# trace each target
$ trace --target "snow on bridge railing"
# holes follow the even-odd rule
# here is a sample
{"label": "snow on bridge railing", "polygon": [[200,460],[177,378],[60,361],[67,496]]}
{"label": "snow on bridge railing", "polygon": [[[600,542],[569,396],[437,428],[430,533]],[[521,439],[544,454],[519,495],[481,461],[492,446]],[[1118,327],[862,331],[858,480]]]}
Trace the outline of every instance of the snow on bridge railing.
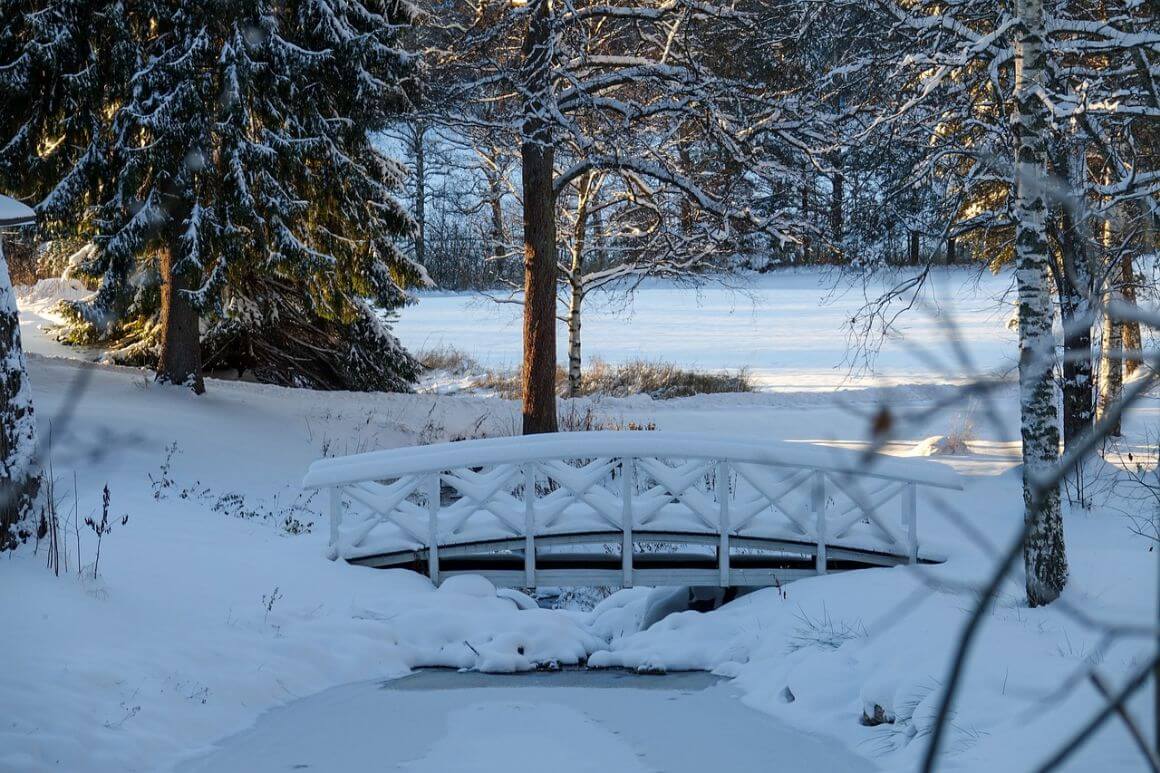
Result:
{"label": "snow on bridge railing", "polygon": [[[906,459],[815,445],[657,431],[563,433],[484,439],[379,451],[315,461],[304,480],[304,489],[330,489],[330,557],[360,560],[382,557],[377,565],[400,565],[404,556],[423,556],[432,579],[439,580],[439,551],[484,544],[522,551],[524,566],[520,585],[535,586],[537,546],[583,535],[614,535],[621,544],[623,585],[633,585],[633,540],[663,534],[693,541],[711,536],[717,547],[720,585],[741,584],[746,574],[730,567],[730,542],[807,550],[814,555],[816,572],[826,572],[828,549],[918,561],[916,490],[921,486],[960,490],[960,478],[950,467],[926,460]],[[902,531],[883,513],[884,506],[899,501]]]}

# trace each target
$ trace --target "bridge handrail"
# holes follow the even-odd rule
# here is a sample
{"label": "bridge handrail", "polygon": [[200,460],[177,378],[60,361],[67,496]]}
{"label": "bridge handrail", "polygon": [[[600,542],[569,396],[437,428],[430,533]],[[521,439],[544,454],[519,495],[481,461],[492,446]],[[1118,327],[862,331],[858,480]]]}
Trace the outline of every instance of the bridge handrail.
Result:
{"label": "bridge handrail", "polygon": [[589,457],[710,459],[791,468],[810,469],[910,483],[945,489],[962,490],[962,478],[950,467],[923,459],[910,459],[819,445],[667,431],[592,431],[479,439],[375,451],[314,461],[303,481],[303,489],[316,489],[381,479],[490,465]]}

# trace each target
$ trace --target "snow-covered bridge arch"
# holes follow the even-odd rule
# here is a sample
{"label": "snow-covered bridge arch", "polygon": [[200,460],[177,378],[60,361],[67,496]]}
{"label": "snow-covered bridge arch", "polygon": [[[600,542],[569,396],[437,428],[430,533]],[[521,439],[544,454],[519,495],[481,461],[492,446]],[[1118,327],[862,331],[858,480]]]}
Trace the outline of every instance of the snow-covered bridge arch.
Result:
{"label": "snow-covered bridge arch", "polygon": [[331,504],[330,557],[376,567],[409,567],[428,574],[437,582],[450,574],[477,573],[508,587],[587,585],[692,585],[759,586],[783,583],[800,575],[833,570],[940,560],[941,556],[923,548],[918,535],[917,490],[921,487],[961,489],[958,473],[941,464],[813,445],[655,431],[566,433],[474,440],[373,452],[315,461],[303,482],[306,489],[328,489]]}

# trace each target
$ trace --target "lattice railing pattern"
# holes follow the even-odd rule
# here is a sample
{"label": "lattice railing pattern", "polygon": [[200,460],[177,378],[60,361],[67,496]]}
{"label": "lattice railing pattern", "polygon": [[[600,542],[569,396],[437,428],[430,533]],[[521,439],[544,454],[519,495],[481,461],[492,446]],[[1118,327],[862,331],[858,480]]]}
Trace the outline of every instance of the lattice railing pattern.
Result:
{"label": "lattice railing pattern", "polygon": [[[957,479],[930,473],[929,468],[896,465],[884,471],[848,463],[808,464],[757,451],[754,445],[723,446],[736,454],[710,454],[713,449],[675,455],[671,435],[653,455],[641,439],[606,444],[628,446],[634,453],[594,455],[602,443],[590,440],[570,455],[567,435],[552,443],[528,440],[525,454],[511,452],[516,442],[477,441],[470,453],[459,443],[452,454],[434,454],[433,468],[393,472],[389,454],[344,466],[328,459],[312,486],[330,488],[331,558],[350,558],[392,551],[425,551],[429,573],[438,580],[440,549],[467,543],[510,539],[522,540],[527,585],[535,585],[536,538],[565,533],[619,534],[625,586],[633,584],[633,543],[651,533],[711,535],[715,538],[722,585],[728,584],[732,538],[755,537],[810,547],[818,573],[827,571],[827,551],[832,547],[873,549],[914,561],[918,560],[917,487],[925,485],[959,488]],[[421,466],[398,455],[394,467]],[[661,436],[667,433],[626,433]]]}

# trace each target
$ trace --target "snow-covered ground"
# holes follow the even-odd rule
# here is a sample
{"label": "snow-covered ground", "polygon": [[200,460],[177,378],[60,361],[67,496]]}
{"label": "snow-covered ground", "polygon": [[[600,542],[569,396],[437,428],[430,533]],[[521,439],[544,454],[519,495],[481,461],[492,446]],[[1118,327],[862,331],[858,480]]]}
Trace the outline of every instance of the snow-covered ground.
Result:
{"label": "snow-covered ground", "polygon": [[[880,385],[955,383],[984,374],[1009,371],[1014,365],[1014,333],[1005,327],[1011,315],[1010,277],[962,269],[935,269],[915,303],[874,358],[874,373],[865,372],[863,358],[851,356],[850,321],[862,308],[900,280],[892,273],[862,278],[830,272],[786,270],[733,278],[729,287],[711,283],[697,290],[659,280],[645,283],[626,306],[621,296],[594,294],[586,302],[582,336],[583,356],[617,364],[635,358],[670,361],[685,367],[713,370],[747,369],[760,389],[790,391]],[[511,369],[520,364],[521,307],[466,293],[422,293],[418,304],[402,309],[395,330],[405,345],[415,351],[451,346],[466,351],[486,367]],[[949,354],[950,326],[972,356],[968,364]],[[566,362],[567,342],[565,326],[558,324],[558,362]],[[934,368],[922,353],[938,354],[942,367]],[[910,300],[906,295],[893,310]]]}
{"label": "snow-covered ground", "polygon": [[[295,729],[293,717],[313,718],[334,699],[355,728],[389,724],[410,710],[447,726],[413,739],[412,770],[444,770],[451,753],[479,762],[468,770],[488,770],[489,736],[519,737],[521,715],[534,736],[555,720],[576,728],[564,743],[590,747],[614,770],[630,751],[642,770],[670,770],[618,720],[601,724],[613,701],[582,695],[554,700],[550,689],[499,696],[376,696],[356,684],[396,677],[422,665],[518,672],[549,661],[655,669],[706,669],[731,678],[727,688],[768,717],[770,738],[781,738],[788,728],[836,739],[844,749],[885,770],[911,770],[922,753],[935,699],[972,600],[957,584],[985,575],[993,554],[959,529],[958,517],[995,545],[1014,533],[1020,518],[1014,389],[996,395],[997,426],[986,421],[982,406],[933,407],[953,394],[940,367],[893,374],[896,382],[838,395],[817,391],[818,381],[794,381],[790,364],[773,381],[792,388],[747,395],[714,395],[655,402],[645,397],[582,401],[607,417],[656,422],[657,428],[860,446],[880,406],[888,404],[901,423],[889,453],[906,454],[927,438],[973,419],[971,455],[933,457],[966,475],[967,490],[921,508],[921,533],[956,546],[948,563],[919,573],[905,567],[811,578],[744,597],[712,613],[680,612],[639,633],[649,589],[622,590],[590,612],[519,609],[482,582],[455,581],[437,590],[414,573],[358,568],[326,561],[321,503],[302,493],[298,481],[315,457],[440,440],[472,431],[511,432],[516,405],[478,396],[323,393],[213,380],[205,396],[154,384],[145,372],[62,360],[46,336],[28,334],[32,382],[43,427],[54,435],[53,469],[69,567],[59,578],[45,568],[45,545],[0,558],[0,614],[8,659],[0,674],[0,771],[154,771],[190,763],[277,706],[250,734],[225,741],[221,755]],[[1072,578],[1062,605],[1028,610],[1016,575],[990,606],[953,721],[943,769],[993,773],[1028,770],[1100,703],[1087,681],[1061,692],[1070,677],[1094,664],[1116,685],[1154,649],[1139,638],[1107,643],[1067,610],[1073,608],[1103,620],[1146,622],[1156,613],[1157,555],[1114,505],[1101,502],[1065,516]],[[969,349],[982,366],[1000,365],[1012,356],[1003,313],[969,288],[957,290],[957,304],[979,314]],[[824,377],[845,338],[823,306],[811,312],[815,347],[801,351],[791,336],[763,336],[768,352],[789,348],[804,370]],[[1068,770],[1132,771],[1145,769],[1125,731],[1114,722],[1085,748]],[[681,707],[704,721],[704,741],[759,720],[692,699],[670,701],[659,693],[628,698],[637,714]],[[681,362],[688,327],[660,327],[647,352],[686,364],[757,365],[728,330],[717,337],[713,361]],[[99,510],[104,485],[109,486],[113,532],[103,538],[95,580],[96,538],[82,521]],[[1140,444],[1160,413],[1151,402],[1130,420],[1128,442]],[[895,722],[867,728],[858,719],[877,703]],[[1147,729],[1153,726],[1146,691],[1131,704]],[[786,769],[823,770],[806,756],[782,761]],[[496,330],[506,346],[517,347],[517,329]],[[503,757],[504,770],[542,770],[544,762],[522,767]],[[807,310],[781,307],[789,327]],[[490,356],[482,332],[474,344],[481,359]],[[588,349],[615,359],[594,337]],[[700,338],[713,326],[699,320],[692,327]]]}

